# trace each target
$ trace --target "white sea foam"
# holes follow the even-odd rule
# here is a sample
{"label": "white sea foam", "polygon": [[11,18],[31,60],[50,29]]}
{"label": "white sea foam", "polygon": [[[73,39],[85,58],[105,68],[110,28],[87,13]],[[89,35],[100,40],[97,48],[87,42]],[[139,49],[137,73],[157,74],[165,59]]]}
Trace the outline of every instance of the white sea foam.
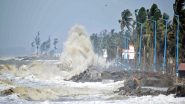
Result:
{"label": "white sea foam", "polygon": [[72,75],[81,73],[82,72],[88,68],[88,66],[95,65],[97,66],[98,62],[100,66],[104,66],[106,65],[105,60],[102,59],[104,58],[99,57],[94,53],[91,42],[89,36],[86,31],[84,27],[80,25],[76,25],[72,27],[69,32],[67,41],[64,44],[64,50],[61,57],[61,64],[62,70],[65,70],[70,71],[70,72]]}

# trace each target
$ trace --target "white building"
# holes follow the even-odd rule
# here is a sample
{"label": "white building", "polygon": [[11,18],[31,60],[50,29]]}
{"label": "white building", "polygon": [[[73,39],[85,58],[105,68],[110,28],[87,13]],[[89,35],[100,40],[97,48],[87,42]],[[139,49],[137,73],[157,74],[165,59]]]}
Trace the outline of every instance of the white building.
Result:
{"label": "white building", "polygon": [[107,50],[108,49],[103,49],[103,57],[106,58],[108,57]]}
{"label": "white building", "polygon": [[134,47],[133,45],[129,45],[129,49],[123,49],[122,52],[122,57],[125,59],[130,59],[131,60],[135,58],[135,54]]}

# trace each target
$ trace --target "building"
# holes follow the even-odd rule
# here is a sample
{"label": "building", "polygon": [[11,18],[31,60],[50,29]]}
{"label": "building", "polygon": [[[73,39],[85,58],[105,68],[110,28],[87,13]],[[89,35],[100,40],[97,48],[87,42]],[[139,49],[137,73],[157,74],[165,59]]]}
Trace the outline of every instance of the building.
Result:
{"label": "building", "polygon": [[181,78],[185,78],[185,63],[180,63],[179,68],[179,77]]}
{"label": "building", "polygon": [[108,57],[107,50],[108,49],[102,49],[103,51],[103,57],[106,58]]}
{"label": "building", "polygon": [[125,49],[121,50],[124,51],[122,53],[122,57],[125,59],[134,60],[135,58],[135,53],[134,46],[133,45],[129,45],[129,49]]}

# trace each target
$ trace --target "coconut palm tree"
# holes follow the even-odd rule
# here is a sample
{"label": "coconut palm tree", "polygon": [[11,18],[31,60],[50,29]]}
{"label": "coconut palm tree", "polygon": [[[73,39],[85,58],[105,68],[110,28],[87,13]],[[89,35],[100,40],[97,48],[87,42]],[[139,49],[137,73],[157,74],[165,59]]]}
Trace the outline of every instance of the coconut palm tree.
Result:
{"label": "coconut palm tree", "polygon": [[[179,57],[182,62],[185,62],[185,52],[184,54],[185,48],[185,44],[184,46],[185,42],[185,1],[183,0],[175,0],[175,2],[173,6],[174,12],[176,15],[179,15],[179,31],[180,29],[179,34]],[[174,25],[175,29],[177,25],[177,19],[175,16],[173,20]]]}
{"label": "coconut palm tree", "polygon": [[32,49],[33,48],[35,47],[35,43],[33,42],[31,42]]}
{"label": "coconut palm tree", "polygon": [[58,43],[58,39],[56,38],[54,38],[54,42],[53,43],[55,51],[57,49],[56,44]]}
{"label": "coconut palm tree", "polygon": [[132,12],[131,14],[130,10],[127,9],[125,10],[121,13],[121,19],[117,21],[120,23],[121,30],[123,31],[125,27],[129,30],[131,30],[130,25],[131,27],[131,23],[133,19],[132,18]]}
{"label": "coconut palm tree", "polygon": [[35,38],[35,42],[37,50],[37,54],[38,56],[38,51],[40,44],[40,32],[38,32]]}

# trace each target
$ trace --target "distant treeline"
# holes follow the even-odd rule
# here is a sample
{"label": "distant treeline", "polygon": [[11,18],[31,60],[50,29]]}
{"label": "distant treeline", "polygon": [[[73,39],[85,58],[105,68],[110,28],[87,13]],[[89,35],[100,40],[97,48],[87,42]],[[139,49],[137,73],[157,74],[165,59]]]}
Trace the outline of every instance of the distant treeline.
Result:
{"label": "distant treeline", "polygon": [[43,55],[54,54],[54,53],[57,49],[56,44],[57,46],[58,40],[58,38],[54,38],[53,43],[53,49],[51,49],[51,43],[52,45],[50,37],[45,41],[41,42],[40,36],[40,32],[38,32],[34,39],[34,40],[31,44],[32,47],[35,48],[36,48],[36,55]]}

